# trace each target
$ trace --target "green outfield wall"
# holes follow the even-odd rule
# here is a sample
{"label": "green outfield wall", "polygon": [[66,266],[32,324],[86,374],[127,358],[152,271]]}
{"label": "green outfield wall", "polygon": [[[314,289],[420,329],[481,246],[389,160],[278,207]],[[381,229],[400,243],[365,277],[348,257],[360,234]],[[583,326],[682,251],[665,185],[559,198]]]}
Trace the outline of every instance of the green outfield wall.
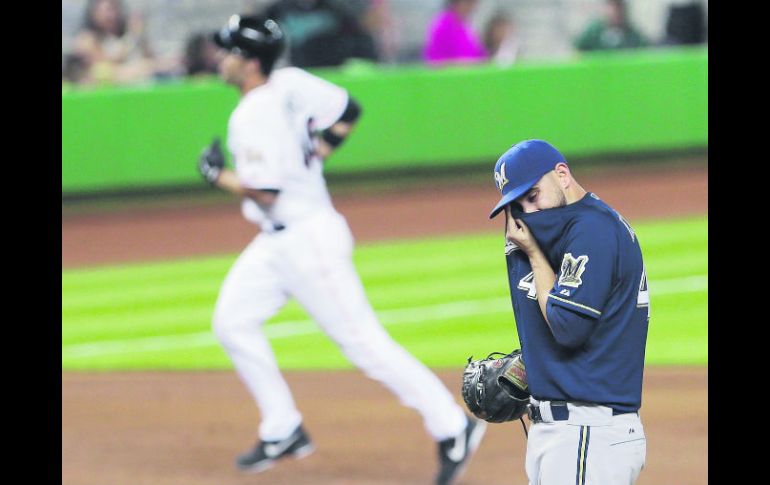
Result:
{"label": "green outfield wall", "polygon": [[[344,87],[363,104],[364,113],[354,133],[328,163],[327,173],[350,173],[374,170],[467,163],[491,164],[514,142],[528,138],[543,138],[555,144],[568,157],[706,147],[708,143],[708,50],[701,48],[594,54],[568,61],[526,61],[503,69],[494,65],[432,69],[420,66],[389,67],[354,64],[345,69],[312,71]],[[239,99],[235,90],[212,79],[130,88],[102,88],[91,91],[62,91],[62,194],[173,186],[201,183],[194,164],[202,148],[216,135],[225,138],[227,118]]]}

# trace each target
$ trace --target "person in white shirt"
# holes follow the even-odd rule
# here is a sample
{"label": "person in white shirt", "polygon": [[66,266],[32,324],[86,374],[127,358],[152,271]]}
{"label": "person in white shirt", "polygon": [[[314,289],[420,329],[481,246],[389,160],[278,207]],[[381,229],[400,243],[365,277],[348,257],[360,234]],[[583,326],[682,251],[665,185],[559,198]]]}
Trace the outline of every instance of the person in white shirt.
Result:
{"label": "person in white shirt", "polygon": [[242,97],[229,119],[227,146],[232,155],[234,170],[226,167],[218,139],[205,149],[198,162],[198,169],[206,181],[241,198],[243,216],[260,227],[260,231],[235,262],[224,281],[214,310],[213,329],[262,414],[256,446],[236,459],[238,469],[259,473],[284,457],[304,457],[315,449],[263,331],[263,324],[294,297],[353,364],[395,394],[401,403],[421,413],[427,433],[437,442],[440,466],[434,482],[443,485],[455,482],[479,444],[485,430],[485,423],[467,416],[443,383],[424,365],[395,342],[379,323],[352,262],[353,238],[345,218],[335,210],[322,172],[325,159],[345,140],[358,119],[362,109],[346,90],[293,66],[272,70],[285,45],[284,35],[278,23],[266,17],[233,15],[222,29],[213,36],[217,45],[228,52],[218,67],[223,80],[239,88]]}

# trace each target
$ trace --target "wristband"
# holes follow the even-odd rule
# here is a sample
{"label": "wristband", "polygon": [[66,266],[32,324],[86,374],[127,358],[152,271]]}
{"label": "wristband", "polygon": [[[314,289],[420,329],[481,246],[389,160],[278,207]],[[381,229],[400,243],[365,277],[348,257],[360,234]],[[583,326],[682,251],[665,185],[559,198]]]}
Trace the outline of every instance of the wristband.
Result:
{"label": "wristband", "polygon": [[335,149],[337,147],[344,141],[345,137],[337,135],[333,133],[328,129],[321,132],[321,138],[328,144]]}

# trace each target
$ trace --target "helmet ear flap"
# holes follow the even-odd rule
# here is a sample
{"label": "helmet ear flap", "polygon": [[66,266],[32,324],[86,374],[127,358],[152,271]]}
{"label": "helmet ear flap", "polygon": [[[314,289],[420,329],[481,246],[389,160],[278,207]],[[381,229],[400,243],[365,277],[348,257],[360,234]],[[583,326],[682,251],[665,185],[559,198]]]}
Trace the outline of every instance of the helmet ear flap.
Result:
{"label": "helmet ear flap", "polygon": [[226,45],[225,37],[228,36],[229,38],[229,33],[227,34],[223,34],[222,30],[214,32],[215,33],[211,34],[211,38],[215,44],[216,46],[224,48]]}

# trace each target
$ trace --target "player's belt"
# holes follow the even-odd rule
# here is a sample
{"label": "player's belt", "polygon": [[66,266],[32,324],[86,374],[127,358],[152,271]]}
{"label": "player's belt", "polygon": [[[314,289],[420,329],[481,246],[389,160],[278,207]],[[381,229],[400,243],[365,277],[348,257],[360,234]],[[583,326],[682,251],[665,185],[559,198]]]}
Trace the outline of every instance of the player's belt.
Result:
{"label": "player's belt", "polygon": [[[554,421],[564,421],[569,419],[569,411],[566,402],[546,402],[541,404],[550,407],[552,417]],[[539,405],[529,404],[528,407],[528,414],[530,421],[534,423],[543,422],[541,411]]]}
{"label": "player's belt", "polygon": [[[540,406],[549,406],[553,420],[554,421],[565,421],[569,419],[569,410],[566,402],[541,402],[540,405],[528,404],[527,412],[531,422],[535,423],[544,422],[541,411]],[[612,415],[614,416],[628,413],[626,412],[612,409]]]}

